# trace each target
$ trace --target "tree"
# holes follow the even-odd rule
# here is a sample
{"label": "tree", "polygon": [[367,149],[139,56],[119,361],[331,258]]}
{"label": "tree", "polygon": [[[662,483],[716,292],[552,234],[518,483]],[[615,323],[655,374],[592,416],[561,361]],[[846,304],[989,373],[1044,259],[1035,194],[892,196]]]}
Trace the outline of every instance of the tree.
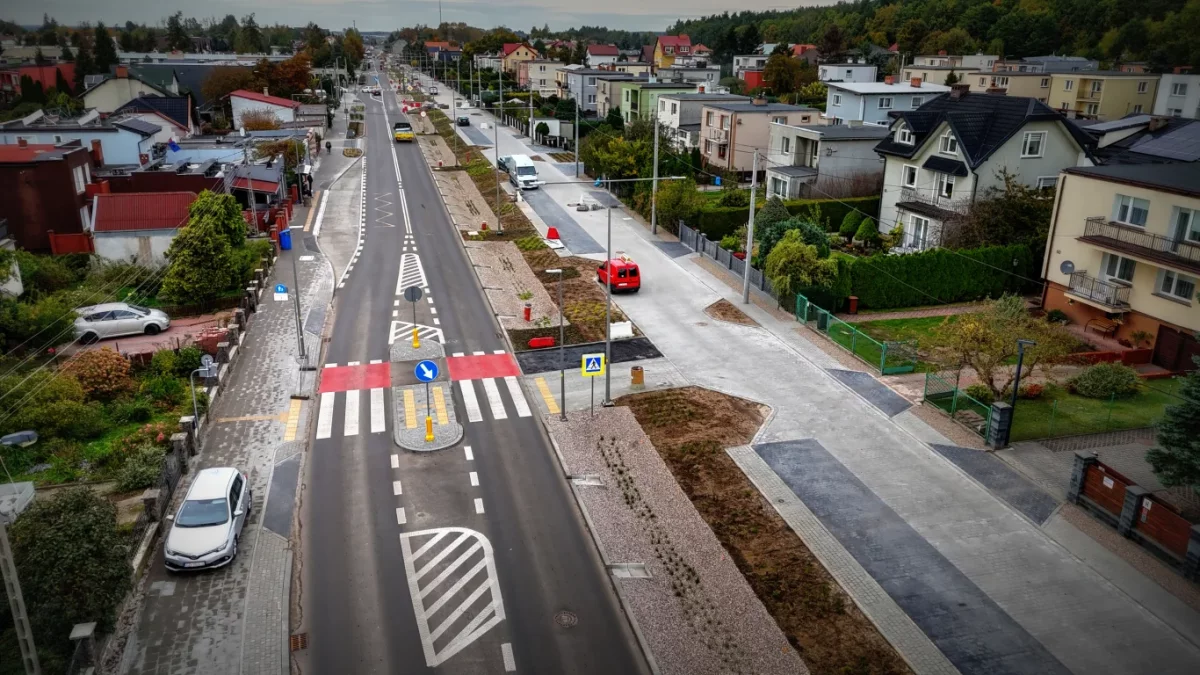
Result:
{"label": "tree", "polygon": [[201,86],[201,90],[205,98],[210,101],[216,101],[239,89],[257,90],[258,79],[249,68],[237,66],[221,66],[213,69]]}
{"label": "tree", "polygon": [[98,73],[108,73],[111,66],[118,64],[118,58],[115,43],[105,26],[102,22],[97,24],[94,30],[93,46],[94,52],[94,67]]}
{"label": "tree", "polygon": [[662,181],[657,192],[657,220],[664,227],[674,233],[678,233],[678,224],[681,220],[687,222],[703,206],[704,202],[703,196],[698,192],[695,181],[690,178],[685,179]]}
{"label": "tree", "polygon": [[823,228],[806,220],[793,217],[784,220],[771,222],[760,232],[756,223],[756,232],[759,242],[758,256],[763,257],[767,256],[789,231],[799,231],[801,239],[804,243],[815,248],[819,259],[827,258],[830,254],[828,235]]}
{"label": "tree", "polygon": [[55,89],[60,93],[71,94],[71,87],[64,77],[61,69],[56,68],[55,74],[56,78],[55,85]]}
{"label": "tree", "polygon": [[831,23],[826,29],[821,37],[818,47],[822,55],[826,57],[830,57],[835,54],[841,52],[844,46],[845,39],[839,26],[835,23]]}
{"label": "tree", "polygon": [[764,272],[771,282],[773,287],[780,297],[793,296],[804,288],[815,286],[828,287],[835,281],[837,274],[837,261],[830,258],[820,259],[817,248],[804,243],[800,230],[789,230],[766,257]]}
{"label": "tree", "polygon": [[281,122],[272,111],[265,109],[260,109],[256,110],[250,110],[243,113],[238,121],[239,128],[249,131],[253,131],[276,130],[281,128]]}
{"label": "tree", "polygon": [[228,289],[234,280],[233,250],[225,233],[214,219],[201,217],[194,220],[190,216],[188,224],[179,230],[166,255],[169,262],[160,291],[160,297],[172,302],[194,304],[212,300]]}
{"label": "tree", "polygon": [[763,79],[774,94],[779,95],[789,94],[796,90],[801,70],[799,61],[789,55],[775,54],[767,59],[763,72]]}
{"label": "tree", "polygon": [[234,42],[235,52],[240,53],[262,53],[266,51],[262,33],[255,20],[255,15],[252,13],[242,18],[241,26],[237,33]]}
{"label": "tree", "polygon": [[60,60],[64,62],[72,62],[75,60],[75,56],[69,45],[63,44],[61,48]]}
{"label": "tree", "polygon": [[316,24],[311,22],[305,27],[303,34],[303,39],[306,47],[310,52],[314,52],[326,46],[325,38],[327,33]]}
{"label": "tree", "polygon": [[[66,490],[48,499],[38,499],[15,521],[10,530],[12,550],[36,643],[53,660],[60,660],[64,670],[73,645],[65,638],[76,623],[96,621],[100,633],[112,631],[116,608],[130,587],[131,571],[126,558],[129,544],[117,528],[117,511],[113,504],[89,488],[79,487]],[[43,660],[43,668],[51,667]]]}
{"label": "tree", "polygon": [[1147,458],[1163,485],[1170,487],[1177,486],[1200,486],[1200,370],[1193,370],[1184,379],[1178,394],[1181,400],[1178,404],[1167,407],[1163,418],[1158,425],[1156,440],[1159,447],[1149,450]]}
{"label": "tree", "polygon": [[41,104],[45,104],[46,100],[45,93],[41,82],[35,81],[28,75],[21,75],[20,80],[21,94],[22,101]]}
{"label": "tree", "polygon": [[750,23],[738,29],[738,40],[739,52],[745,54],[750,54],[755,52],[759,46],[761,40],[757,25],[754,23]]}
{"label": "tree", "polygon": [[80,93],[84,92],[85,76],[92,73],[96,70],[89,44],[85,41],[81,41],[77,48],[77,53],[75,59],[74,91]]}
{"label": "tree", "polygon": [[177,12],[169,17],[167,23],[167,49],[188,52],[192,51],[192,44],[188,34],[184,27],[182,14],[181,10]]}
{"label": "tree", "polygon": [[960,79],[952,68],[947,75],[944,82],[946,86],[957,84],[960,80]]}
{"label": "tree", "polygon": [[361,36],[356,29],[349,29],[345,33],[342,43],[342,47],[352,67],[357,68],[364,58],[365,50]]}
{"label": "tree", "polygon": [[[235,197],[203,190],[189,208],[189,224],[200,222],[205,226],[210,226],[224,237],[232,248],[241,248],[246,242],[246,225],[240,206]],[[285,153],[276,147],[275,152],[258,153],[256,160]],[[294,167],[297,163],[293,160],[288,168]],[[274,144],[261,144],[257,149]]]}
{"label": "tree", "polygon": [[1019,296],[1006,295],[998,300],[990,301],[984,310],[973,314],[957,315],[953,321],[948,319],[935,329],[933,341],[942,365],[949,368],[969,367],[974,370],[980,383],[988,387],[996,398],[1001,398],[1011,386],[1015,376],[1015,368],[1009,366],[1017,356],[1017,339],[1033,339],[1037,344],[1024,350],[1022,377],[1032,377],[1065,360],[1076,345],[1076,340],[1062,325],[1030,316]]}
{"label": "tree", "polygon": [[1035,258],[1041,258],[1048,237],[1054,203],[1053,188],[1043,189],[1032,188],[1024,184],[1014,175],[1002,170],[997,175],[1004,187],[991,188],[972,204],[966,215],[954,226],[944,228],[940,245],[952,248],[974,248],[993,245],[1026,244],[1030,246]]}
{"label": "tree", "polygon": [[927,24],[922,20],[918,18],[906,20],[897,33],[897,41],[900,52],[906,54],[914,54],[924,40],[929,30]]}
{"label": "tree", "polygon": [[778,222],[786,221],[792,217],[780,197],[773,195],[766,200],[766,204],[756,212],[754,223],[756,231],[760,232],[764,232],[772,225]]}

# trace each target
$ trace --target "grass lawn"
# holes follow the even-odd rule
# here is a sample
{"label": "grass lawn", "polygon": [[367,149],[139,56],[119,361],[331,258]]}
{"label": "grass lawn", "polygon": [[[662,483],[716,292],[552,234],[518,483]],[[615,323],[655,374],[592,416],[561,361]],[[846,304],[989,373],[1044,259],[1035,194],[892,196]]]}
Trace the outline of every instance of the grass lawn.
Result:
{"label": "grass lawn", "polygon": [[[929,342],[936,327],[948,318],[940,316],[903,319],[880,320],[851,324],[836,322],[831,328],[828,335],[835,342],[876,368],[880,366],[881,350],[879,345],[869,339],[864,339],[862,335],[855,337],[855,330],[879,342],[898,341],[916,341],[918,346]],[[916,372],[924,372],[937,370],[935,365],[919,359],[915,367]],[[891,367],[901,365],[901,360],[889,355],[887,366]],[[951,316],[949,320],[954,321],[957,317]]]}
{"label": "grass lawn", "polygon": [[1160,420],[1167,406],[1182,402],[1177,394],[1182,384],[1181,378],[1146,381],[1138,394],[1130,398],[1113,401],[1085,398],[1071,393],[1062,387],[1049,386],[1038,400],[1019,400],[1014,415],[1014,424],[1011,436],[1013,441],[1101,432],[1150,426]]}

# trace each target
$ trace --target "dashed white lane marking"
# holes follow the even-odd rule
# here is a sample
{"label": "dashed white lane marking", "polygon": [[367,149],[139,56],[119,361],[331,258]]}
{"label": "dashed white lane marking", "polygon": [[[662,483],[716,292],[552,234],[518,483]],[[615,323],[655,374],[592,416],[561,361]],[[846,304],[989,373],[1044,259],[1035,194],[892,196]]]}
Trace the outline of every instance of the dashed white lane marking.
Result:
{"label": "dashed white lane marking", "polygon": [[331,437],[332,433],[332,416],[335,398],[334,392],[325,392],[321,394],[316,439],[326,439]]}
{"label": "dashed white lane marking", "polygon": [[384,392],[383,388],[374,388],[370,390],[370,429],[371,433],[379,433],[385,431],[386,427],[386,423],[384,399]]}
{"label": "dashed white lane marking", "polygon": [[515,661],[513,654],[512,648],[510,643],[502,643],[501,646],[502,657],[504,666],[506,672],[515,672],[516,668]]}
{"label": "dashed white lane marking", "polygon": [[323,366],[326,368],[331,368],[336,367],[339,365],[336,363],[327,363]]}
{"label": "dashed white lane marking", "polygon": [[374,359],[369,362],[369,364],[374,365],[383,363],[382,359]]}
{"label": "dashed white lane marking", "polygon": [[353,436],[358,435],[359,421],[359,412],[360,390],[349,390],[345,392],[345,398],[346,402],[344,424],[344,436]]}
{"label": "dashed white lane marking", "polygon": [[473,452],[471,446],[464,446],[464,450],[466,461],[473,461],[474,457]]}
{"label": "dashed white lane marking", "polygon": [[351,361],[346,364],[348,366],[357,366],[361,365],[359,361]]}
{"label": "dashed white lane marking", "polygon": [[393,318],[397,318],[399,313],[399,310],[393,310],[392,315]]}
{"label": "dashed white lane marking", "polygon": [[489,403],[493,418],[497,420],[507,419],[507,414],[498,388],[494,378],[486,378],[481,380],[483,386]]}
{"label": "dashed white lane marking", "polygon": [[475,510],[477,514],[484,514],[484,509],[483,502],[482,498],[475,498],[474,500]]}
{"label": "dashed white lane marking", "polygon": [[473,355],[477,356],[481,356],[485,355],[485,352],[481,351],[475,351],[474,350]]}
{"label": "dashed white lane marking", "polygon": [[396,510],[396,516],[398,525],[406,525],[406,515],[404,507],[397,507]]}
{"label": "dashed white lane marking", "polygon": [[399,458],[398,454],[392,454],[390,457],[391,469],[395,469],[399,468]]}
{"label": "dashed white lane marking", "polygon": [[427,296],[427,303],[429,304],[433,304],[433,299],[431,296]]}
{"label": "dashed white lane marking", "polygon": [[530,417],[532,413],[519,384],[515,376],[508,376],[504,378],[508,391],[513,402],[519,417]]}
{"label": "dashed white lane marking", "polygon": [[493,354],[497,355],[501,355],[506,354],[506,350],[495,350],[494,349]]}
{"label": "dashed white lane marking", "polygon": [[473,385],[471,380],[462,380],[458,382],[467,412],[467,417],[470,422],[479,422],[483,420],[482,415]]}
{"label": "dashed white lane marking", "polygon": [[451,355],[454,357],[461,357],[465,355],[463,352],[456,352]]}
{"label": "dashed white lane marking", "polygon": [[[497,576],[493,550],[487,539],[480,533],[464,528],[442,528],[400,534],[406,575],[417,625],[427,665],[433,668],[443,663],[505,619],[505,613]],[[487,599],[485,604],[479,605],[480,599]]]}
{"label": "dashed white lane marking", "polygon": [[440,319],[439,319],[435,317],[433,320],[435,326],[440,325]]}
{"label": "dashed white lane marking", "polygon": [[437,310],[436,307],[430,307],[429,310],[431,314],[435,315],[437,314]]}
{"label": "dashed white lane marking", "polygon": [[396,300],[394,300],[394,307],[398,307],[400,302],[398,299]]}
{"label": "dashed white lane marking", "polygon": [[393,480],[393,492],[394,496],[402,495],[402,486],[400,480]]}
{"label": "dashed white lane marking", "polygon": [[478,487],[479,485],[478,473],[473,471],[469,473],[470,483],[472,487]]}

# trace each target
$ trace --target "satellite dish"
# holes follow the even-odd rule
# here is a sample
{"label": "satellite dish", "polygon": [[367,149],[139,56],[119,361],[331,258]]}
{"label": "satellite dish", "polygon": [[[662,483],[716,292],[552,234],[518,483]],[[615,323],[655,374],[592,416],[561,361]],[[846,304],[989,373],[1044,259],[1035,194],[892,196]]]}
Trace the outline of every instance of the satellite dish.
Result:
{"label": "satellite dish", "polygon": [[1060,265],[1060,272],[1065,275],[1072,275],[1075,271],[1075,267],[1072,261],[1068,260],[1064,260]]}

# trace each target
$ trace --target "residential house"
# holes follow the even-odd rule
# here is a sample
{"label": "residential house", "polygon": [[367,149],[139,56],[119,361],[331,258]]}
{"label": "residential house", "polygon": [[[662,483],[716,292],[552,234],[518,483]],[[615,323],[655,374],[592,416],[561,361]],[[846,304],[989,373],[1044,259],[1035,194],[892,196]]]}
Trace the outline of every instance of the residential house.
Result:
{"label": "residential house", "polygon": [[638,76],[650,75],[653,69],[652,64],[648,62],[623,62],[620,61],[602,66],[599,69],[606,70]]}
{"label": "residential house", "polygon": [[750,54],[746,55],[734,55],[732,70],[733,76],[739,79],[745,79],[743,73],[748,70],[754,70],[761,71],[765,66],[768,56],[761,54]]}
{"label": "residential house", "polygon": [[832,63],[818,65],[818,79],[823,82],[875,82],[877,78],[877,68],[873,65],[850,63]]}
{"label": "residential house", "polygon": [[892,111],[890,135],[875,148],[885,160],[884,181],[878,225],[882,233],[902,226],[905,235],[901,250],[922,250],[940,245],[949,225],[953,225],[969,209],[974,200],[988,195],[991,189],[1004,186],[1003,173],[1025,186],[1052,188],[1061,169],[1077,165],[1082,154],[1089,156],[1092,140],[1064,116],[1034,99],[968,92],[967,85],[957,85],[950,93],[937,96],[914,111]]}
{"label": "residential house", "polygon": [[1162,74],[1152,110],[1155,115],[1162,115],[1200,119],[1200,75],[1194,74],[1171,74]]}
{"label": "residential house", "polygon": [[1189,118],[1143,115],[1128,116],[1114,121],[1092,123],[1082,127],[1083,131],[1095,141],[1095,147],[1092,151],[1093,162],[1079,162],[1080,167],[1095,164],[1109,165],[1118,164],[1153,164],[1195,162],[1200,161],[1200,121]]}
{"label": "residential house", "polygon": [[0,68],[0,102],[7,103],[12,101],[20,95],[20,77],[19,72],[16,68],[10,69]]}
{"label": "residential house", "polygon": [[1150,67],[1148,62],[1129,62],[1121,63],[1117,69],[1121,72],[1144,74],[1150,72]]}
{"label": "residential house", "polygon": [[559,68],[555,73],[555,80],[557,95],[561,98],[573,98],[570,93],[567,80],[567,74],[571,71],[584,69],[584,66],[577,64],[570,64]]}
{"label": "residential house", "polygon": [[977,68],[968,68],[961,65],[914,65],[904,66],[901,72],[903,80],[919,79],[924,82],[946,85],[962,82],[968,82],[973,77],[978,78],[982,72],[991,73],[990,68],[987,72]]}
{"label": "residential house", "polygon": [[134,99],[149,96],[171,96],[173,93],[170,88],[157,86],[130,74],[128,67],[119,65],[114,68],[113,75],[102,79],[83,93],[82,102],[85,108],[94,109],[103,114],[112,113]]}
{"label": "residential house", "polygon": [[659,97],[665,95],[691,93],[696,92],[696,86],[690,83],[652,82],[646,82],[635,80],[622,87],[621,92],[621,113],[624,120],[627,124],[639,119],[652,119],[659,106]]}
{"label": "residential house", "polygon": [[86,195],[86,186],[90,182],[92,157],[82,145],[39,144],[23,141],[0,145],[0,221],[7,221],[8,234],[22,249],[37,252],[50,250],[49,231],[66,234],[83,232],[90,221],[90,209]]}
{"label": "residential house", "polygon": [[[752,159],[755,152],[763,153],[767,148],[769,141],[769,127],[772,122],[795,125],[810,124],[819,120],[819,110],[810,107],[769,102],[759,97],[748,102],[704,102],[701,108],[701,127],[700,131],[701,153],[705,164],[721,170],[735,171],[748,177],[753,165]],[[759,162],[759,171],[766,170],[766,162]]]}
{"label": "residential house", "polygon": [[39,50],[43,58],[50,61],[58,61],[62,56],[62,51],[61,47],[52,45],[35,45],[31,46],[21,45],[16,45],[9,47],[4,47],[0,58],[13,62],[34,61],[37,57]]}
{"label": "residential house", "polygon": [[1018,60],[1005,60],[997,61],[994,68],[994,72],[1021,72],[1054,73],[1088,71],[1099,70],[1099,64],[1097,60],[1076,56],[1066,56],[1048,55],[1022,58]]}
{"label": "residential house", "polygon": [[658,96],[658,122],[666,131],[675,149],[681,151],[689,151],[700,146],[701,111],[704,104],[711,102],[750,102],[750,97],[721,93],[689,93],[675,94],[663,93]]}
{"label": "residential house", "polygon": [[427,54],[431,60],[439,62],[453,62],[458,60],[461,56],[461,48],[447,41],[428,41],[424,43]]}
{"label": "residential house", "polygon": [[268,94],[243,90],[237,90],[229,94],[233,127],[239,130],[244,129],[243,118],[248,113],[264,113],[272,115],[279,123],[284,124],[294,122],[301,103],[293,100],[272,96]]}
{"label": "residential house", "polygon": [[1157,74],[1124,73],[1117,71],[1097,71],[1073,73],[1052,73],[1051,78],[1051,88],[1047,104],[1073,118],[1085,117],[1090,119],[1111,120],[1135,113],[1149,112],[1153,110],[1159,78]]}
{"label": "residential house", "polygon": [[505,43],[501,51],[501,66],[505,72],[515,75],[517,72],[517,64],[522,61],[532,60],[540,57],[537,51],[525,43]]}
{"label": "residential house", "polygon": [[47,116],[40,111],[22,119],[0,123],[0,145],[17,143],[58,145],[78,140],[84,147],[92,148],[97,156],[93,159],[96,165],[138,166],[153,159],[155,136],[161,131],[161,125],[150,124],[139,120],[101,120],[99,112],[92,110],[77,118],[58,118]]}
{"label": "residential house", "polygon": [[575,100],[580,110],[585,113],[597,111],[597,79],[603,77],[609,80],[625,78],[632,79],[632,76],[605,70],[580,68],[578,69],[565,71],[565,78],[566,82],[565,95]]}
{"label": "residential house", "polygon": [[884,126],[889,126],[892,121],[890,113],[895,110],[915,110],[938,95],[949,91],[949,87],[924,82],[918,78],[908,81],[894,82],[890,76],[883,82],[854,83],[850,82],[827,82],[827,105],[821,119],[828,124],[841,124],[853,121]]}
{"label": "residential house", "polygon": [[656,78],[663,82],[684,82],[714,86],[718,84],[721,78],[720,65],[715,64],[710,66],[702,66],[698,65],[688,66],[675,65],[670,67],[657,69]]}
{"label": "residential house", "polygon": [[744,90],[751,93],[767,88],[764,79],[763,70],[759,69],[748,69],[742,71],[741,78],[744,83]]}
{"label": "residential house", "polygon": [[652,45],[645,45],[641,48],[641,52],[638,61],[655,64],[655,60],[654,57],[657,46],[657,42]]}
{"label": "residential house", "polygon": [[691,57],[691,38],[685,34],[675,36],[658,36],[654,48],[652,61],[656,68],[664,68],[672,66],[678,57]]}
{"label": "residential house", "polygon": [[176,139],[191,137],[197,127],[193,118],[191,100],[188,96],[169,97],[155,96],[147,96],[133,99],[113,112],[113,117],[125,115],[135,115],[147,122],[163,125],[163,131]]}
{"label": "residential house", "polygon": [[619,50],[617,46],[613,45],[599,45],[593,44],[588,46],[585,61],[585,65],[589,68],[598,68],[604,65],[615,63],[619,57]]}
{"label": "residential house", "polygon": [[995,64],[1000,60],[1000,56],[979,54],[969,55],[948,55],[944,51],[934,55],[918,55],[913,58],[912,65],[916,67],[953,67],[970,71],[982,71],[989,72],[993,70]]}
{"label": "residential house", "polygon": [[606,117],[610,111],[616,109],[620,115],[622,103],[622,90],[625,86],[638,82],[649,82],[648,77],[639,77],[624,73],[620,73],[613,71],[606,71],[608,74],[596,77],[596,116],[602,118]]}
{"label": "residential house", "polygon": [[[57,87],[59,73],[70,88],[74,87],[75,69],[75,63],[54,63],[41,65],[37,64],[22,64],[11,69],[15,71],[15,84],[14,93],[20,95],[20,79],[27,76],[35,83],[41,83],[44,92]],[[69,88],[65,93],[73,94]]]}
{"label": "residential house", "polygon": [[765,183],[768,195],[775,195],[785,199],[808,198],[839,198],[879,194],[884,171],[884,162],[875,151],[876,145],[890,134],[888,128],[871,125],[791,125],[772,122],[769,128]]}
{"label": "residential house", "polygon": [[494,54],[481,54],[474,56],[476,69],[488,69],[499,72],[503,65],[503,58],[501,54],[498,53]]}
{"label": "residential house", "polygon": [[1043,308],[1063,311],[1075,323],[1085,326],[1097,320],[1116,325],[1116,338],[1135,342],[1134,333],[1147,333],[1152,337],[1153,363],[1168,371],[1195,370],[1192,358],[1200,355],[1200,296],[1196,295],[1200,286],[1200,162],[1176,164],[1095,166],[1066,168],[1059,180],[1043,273],[1047,282],[1043,291]]}
{"label": "residential house", "polygon": [[963,81],[964,84],[969,84],[971,92],[984,93],[1000,93],[1011,96],[1035,98],[1043,103],[1048,103],[1052,77],[1049,73],[1029,72],[998,72],[986,73],[982,72]]}
{"label": "residential house", "polygon": [[[254,65],[237,63],[229,64],[197,62],[187,62],[165,63],[130,63],[129,74],[171,95],[187,95],[191,97],[193,105],[203,110],[212,106],[215,102],[209,100],[204,96],[203,84],[213,73],[219,70],[240,69],[249,72],[254,69]],[[313,69],[315,75],[321,69]]]}
{"label": "residential house", "polygon": [[95,194],[92,201],[93,217],[90,225],[96,256],[114,262],[134,262],[143,266],[158,267],[166,264],[166,253],[179,229],[187,224],[190,205],[198,198],[195,192],[152,192],[146,193]]}
{"label": "residential house", "polygon": [[536,59],[518,62],[518,85],[525,89],[537,92],[542,98],[557,94],[556,75],[558,69],[564,66],[563,62],[547,59]]}

